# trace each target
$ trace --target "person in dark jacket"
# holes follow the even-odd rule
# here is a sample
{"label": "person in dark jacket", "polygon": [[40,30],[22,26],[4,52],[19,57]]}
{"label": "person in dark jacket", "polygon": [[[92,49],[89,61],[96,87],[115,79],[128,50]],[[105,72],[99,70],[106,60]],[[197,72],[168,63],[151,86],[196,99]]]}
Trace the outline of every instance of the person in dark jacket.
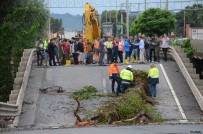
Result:
{"label": "person in dark jacket", "polygon": [[[49,61],[49,65],[51,66],[55,65],[53,66],[56,66],[55,57],[55,51],[54,51],[56,46],[54,42],[54,39],[51,39],[49,45],[48,43],[48,47]],[[53,60],[53,65],[52,63]]]}
{"label": "person in dark jacket", "polygon": [[43,55],[42,54],[44,45],[43,47],[43,44],[42,39],[39,37],[36,43],[36,47],[37,59],[37,65],[40,66],[42,65]]}
{"label": "person in dark jacket", "polygon": [[150,62],[150,50],[151,42],[151,38],[149,36],[147,39],[146,37],[144,41],[145,45],[146,57],[146,63]]}
{"label": "person in dark jacket", "polygon": [[71,48],[73,57],[74,60],[74,63],[75,65],[78,64],[78,49],[77,44],[78,46],[77,40],[76,42],[75,38],[72,38],[72,50]]}
{"label": "person in dark jacket", "polygon": [[99,61],[99,65],[102,66],[104,65],[104,58],[105,52],[107,52],[106,46],[104,44],[104,40],[106,39],[102,38],[99,43],[99,56],[100,54]]}
{"label": "person in dark jacket", "polygon": [[157,44],[156,39],[155,41],[155,36],[153,35],[151,39],[150,52],[150,62],[154,62],[153,61],[155,62],[156,61],[155,48]]}
{"label": "person in dark jacket", "polygon": [[84,49],[82,41],[82,39],[79,39],[79,41],[77,45],[77,47],[79,54],[79,64],[83,64],[82,58],[83,52],[84,54]]}

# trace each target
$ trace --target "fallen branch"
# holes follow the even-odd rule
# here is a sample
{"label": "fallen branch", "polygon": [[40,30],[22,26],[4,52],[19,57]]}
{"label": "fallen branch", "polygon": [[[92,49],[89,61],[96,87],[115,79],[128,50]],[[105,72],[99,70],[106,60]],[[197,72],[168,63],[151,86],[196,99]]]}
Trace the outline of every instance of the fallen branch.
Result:
{"label": "fallen branch", "polygon": [[136,123],[138,120],[138,123],[142,124],[148,121],[149,117],[144,111],[139,112],[136,116],[135,116],[132,118],[124,120],[116,121],[111,124],[115,124],[128,123],[132,122]]}
{"label": "fallen branch", "polygon": [[95,121],[90,121],[92,120],[86,121],[82,121],[82,120],[78,114],[80,106],[80,103],[78,98],[75,98],[75,99],[77,103],[77,107],[75,111],[74,110],[74,115],[77,119],[75,125],[79,127],[89,126],[93,126],[91,125],[95,126],[96,126],[96,125]]}
{"label": "fallen branch", "polygon": [[82,122],[81,118],[80,117],[77,113],[78,113],[80,107],[80,103],[78,98],[75,98],[75,99],[77,103],[77,107],[75,111],[74,110],[74,115],[77,119],[77,122]]}

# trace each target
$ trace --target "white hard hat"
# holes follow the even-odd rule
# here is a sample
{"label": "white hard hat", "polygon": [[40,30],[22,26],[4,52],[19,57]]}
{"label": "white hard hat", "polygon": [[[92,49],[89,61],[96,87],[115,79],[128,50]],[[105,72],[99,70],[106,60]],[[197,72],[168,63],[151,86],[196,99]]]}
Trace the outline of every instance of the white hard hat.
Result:
{"label": "white hard hat", "polygon": [[126,67],[132,69],[132,65],[129,65]]}

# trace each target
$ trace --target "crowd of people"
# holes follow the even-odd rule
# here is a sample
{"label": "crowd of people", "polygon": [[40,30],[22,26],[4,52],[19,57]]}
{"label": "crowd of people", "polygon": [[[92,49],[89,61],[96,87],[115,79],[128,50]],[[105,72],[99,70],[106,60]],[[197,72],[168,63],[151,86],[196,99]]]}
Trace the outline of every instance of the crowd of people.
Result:
{"label": "crowd of people", "polygon": [[66,39],[60,40],[60,38],[54,38],[49,40],[48,38],[43,41],[41,38],[38,38],[36,45],[37,61],[37,65],[40,66],[43,64],[43,58],[44,60],[44,66],[69,65],[72,63],[76,65],[79,64],[96,63],[102,66],[106,64],[111,64],[114,60],[120,63],[129,64],[129,62],[136,63],[140,63],[142,64],[152,62],[160,62],[160,50],[164,51],[163,52],[163,57],[164,61],[167,61],[167,51],[169,43],[169,39],[166,33],[165,35],[159,37],[156,35],[149,37],[141,36],[127,37],[124,39],[118,39],[113,37],[103,38],[97,38],[92,46],[87,39],[78,38]]}
{"label": "crowd of people", "polygon": [[[112,82],[111,86],[112,92],[118,95],[125,92],[130,86],[133,80],[132,68],[131,64],[121,71],[117,63],[122,63],[129,64],[129,62],[134,63],[138,63],[142,64],[152,62],[150,66],[148,77],[149,86],[150,90],[150,96],[156,97],[156,86],[159,82],[159,72],[153,62],[160,62],[160,50],[162,49],[163,53],[163,57],[164,61],[167,61],[167,52],[168,46],[170,41],[166,33],[165,35],[159,37],[155,35],[151,37],[145,37],[144,35],[137,37],[138,36],[131,37],[127,37],[123,40],[112,37],[110,37],[106,40],[105,38],[97,38],[94,43],[94,45],[90,45],[88,40],[80,38],[73,38],[70,40],[64,38],[61,42],[59,38],[53,38],[50,40],[46,39],[43,41],[39,37],[36,43],[37,65],[40,66],[42,65],[44,59],[45,66],[52,66],[71,65],[71,58],[74,65],[81,64],[79,65],[90,63],[94,63],[98,64],[102,66],[106,64],[110,64],[109,69],[109,78]],[[115,83],[117,83],[117,87],[116,90],[114,89]],[[106,54],[106,59],[104,58]],[[92,55],[89,54],[92,53]]]}

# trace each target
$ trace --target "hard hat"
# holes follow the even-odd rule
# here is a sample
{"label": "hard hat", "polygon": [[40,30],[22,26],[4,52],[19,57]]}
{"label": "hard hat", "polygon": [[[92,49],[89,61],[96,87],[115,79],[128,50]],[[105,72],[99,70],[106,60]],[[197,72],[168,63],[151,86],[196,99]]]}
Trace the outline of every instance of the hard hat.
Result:
{"label": "hard hat", "polygon": [[132,69],[132,65],[129,65],[126,67]]}

